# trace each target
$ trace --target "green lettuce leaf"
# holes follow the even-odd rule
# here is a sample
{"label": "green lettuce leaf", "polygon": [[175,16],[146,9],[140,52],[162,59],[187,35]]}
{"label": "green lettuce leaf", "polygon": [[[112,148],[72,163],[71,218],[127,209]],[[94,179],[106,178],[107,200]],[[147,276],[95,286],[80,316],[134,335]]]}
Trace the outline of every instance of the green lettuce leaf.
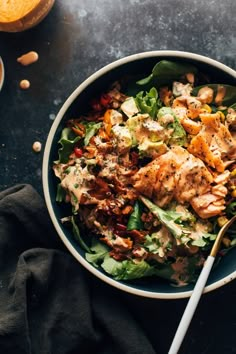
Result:
{"label": "green lettuce leaf", "polygon": [[173,129],[173,134],[172,132],[171,138],[169,142],[171,145],[175,145],[184,146],[187,142],[187,136],[186,132],[182,126],[178,119],[171,108],[169,107],[163,107],[161,108],[160,108],[157,114],[158,119],[167,114],[169,114],[173,116],[174,120],[174,122],[167,125],[167,128],[169,128]]}
{"label": "green lettuce leaf", "polygon": [[158,95],[157,91],[155,87],[152,87],[149,92],[146,92],[142,91],[137,94],[135,98],[136,103],[141,113],[148,113],[153,119],[154,117],[155,119],[158,108],[160,108],[162,104],[160,100],[158,99]]}
{"label": "green lettuce leaf", "polygon": [[142,209],[143,209],[141,203],[138,201],[136,201],[134,207],[134,209],[129,218],[127,226],[127,230],[141,230],[143,227],[143,223],[141,219]]}
{"label": "green lettuce leaf", "polygon": [[169,280],[173,283],[179,283],[179,281],[184,281],[186,284],[190,282],[196,281],[197,276],[197,272],[199,268],[199,256],[185,257],[185,261],[183,264],[183,258],[179,257],[174,263],[179,264],[181,268],[184,263],[184,266],[180,274],[175,279],[174,274],[175,272],[173,267],[173,263],[165,263],[161,264],[154,261],[153,260],[153,264],[149,264],[147,261],[143,260],[139,262],[135,262],[132,260],[125,260],[121,262],[115,260],[108,255],[105,255],[104,261],[101,265],[105,272],[113,276],[117,280],[129,280],[138,279],[146,277],[155,276],[165,279]]}
{"label": "green lettuce leaf", "polygon": [[199,247],[204,247],[210,244],[212,244],[212,240],[213,241],[215,240],[217,235],[216,234],[204,233],[203,235],[196,240],[192,241],[191,244]]}
{"label": "green lettuce leaf", "polygon": [[231,217],[235,215],[236,215],[236,201],[232,201],[234,202],[229,203],[226,208],[226,212],[228,216],[229,215]]}
{"label": "green lettuce leaf", "polygon": [[62,187],[60,183],[57,186],[56,202],[62,203],[61,202],[65,201],[66,193],[65,189]]}
{"label": "green lettuce leaf", "polygon": [[176,221],[180,221],[181,215],[181,214],[174,211],[166,211],[162,209],[153,203],[148,199],[140,195],[140,199],[149,210],[159,219],[162,224],[166,226],[166,227],[171,233],[175,238],[179,239],[184,236],[188,236],[191,232],[182,225],[176,223]]}
{"label": "green lettuce leaf", "polygon": [[154,275],[159,276],[163,278],[170,279],[173,273],[173,270],[169,264],[158,264],[156,261],[154,265],[151,265],[145,261],[137,262],[137,263],[132,260],[117,261],[109,256],[109,248],[98,240],[95,237],[92,241],[92,245],[90,248],[90,252],[86,253],[85,256],[86,260],[91,263],[96,267],[101,266],[104,271],[115,278],[117,280],[128,280],[137,279]]}
{"label": "green lettuce leaf", "polygon": [[67,163],[70,155],[72,152],[75,145],[81,138],[81,137],[76,135],[70,128],[64,128],[62,131],[60,140],[58,142],[61,146],[58,151],[59,159],[58,163]]}
{"label": "green lettuce leaf", "polygon": [[152,254],[157,254],[159,251],[159,249],[161,246],[159,239],[153,236],[153,234],[151,235],[146,235],[145,240],[144,246],[148,251],[149,252],[154,253]]}
{"label": "green lettuce leaf", "polygon": [[90,122],[85,124],[86,130],[85,136],[84,139],[84,144],[85,146],[88,145],[89,142],[91,138],[95,135],[102,125],[102,123],[101,123]]}
{"label": "green lettuce leaf", "polygon": [[81,236],[79,228],[75,221],[74,216],[71,217],[72,229],[74,237],[79,244],[85,251],[90,252],[90,249],[84,241]]}
{"label": "green lettuce leaf", "polygon": [[180,123],[177,117],[175,115],[174,117],[174,122],[168,125],[168,128],[173,128],[173,132],[171,136],[171,138],[169,142],[172,146],[173,145],[185,146],[187,142],[187,136],[186,132]]}
{"label": "green lettuce leaf", "polygon": [[96,267],[98,267],[104,259],[107,254],[108,254],[109,250],[109,248],[104,244],[99,241],[95,238],[93,238],[92,241],[92,245],[90,248],[90,252],[85,254],[85,257],[87,261],[91,263]]}
{"label": "green lettuce leaf", "polygon": [[[90,252],[85,254],[86,260],[91,263],[96,267],[100,266],[107,273],[117,280],[131,280],[154,276],[169,280],[173,283],[178,283],[178,278],[187,283],[196,280],[196,272],[199,268],[199,258],[196,254],[192,257],[185,257],[185,261],[183,263],[183,257],[180,257],[173,262],[175,263],[168,262],[160,264],[154,260],[150,263],[144,260],[137,262],[138,261],[128,260],[118,261],[112,258],[109,254],[109,250],[107,246],[103,244],[98,240],[94,238],[90,250]],[[172,264],[180,264],[181,274],[175,278],[174,276],[175,272]]]}
{"label": "green lettuce leaf", "polygon": [[192,73],[196,74],[198,70],[197,69],[196,67],[190,64],[186,63],[180,63],[172,61],[167,60],[163,60],[159,62],[158,62],[154,67],[151,74],[147,77],[138,81],[137,84],[142,85],[146,85],[151,83],[155,86],[159,87],[163,85],[167,85],[172,84],[172,82],[177,80],[179,79],[184,75],[188,73]]}
{"label": "green lettuce leaf", "polygon": [[142,261],[136,263],[132,260],[117,261],[108,255],[106,255],[102,264],[101,265],[105,272],[111,275],[117,280],[127,280],[136,279],[149,276],[155,275],[157,271],[156,270],[154,266],[149,265],[146,261],[142,260]]}

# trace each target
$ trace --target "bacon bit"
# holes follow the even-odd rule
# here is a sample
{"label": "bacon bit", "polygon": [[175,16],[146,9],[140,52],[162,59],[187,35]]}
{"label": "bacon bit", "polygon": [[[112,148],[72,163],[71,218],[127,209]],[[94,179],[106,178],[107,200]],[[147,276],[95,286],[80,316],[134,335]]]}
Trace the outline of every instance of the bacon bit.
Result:
{"label": "bacon bit", "polygon": [[131,157],[131,161],[134,166],[137,166],[139,158],[139,154],[137,152],[133,151],[130,153]]}
{"label": "bacon bit", "polygon": [[113,179],[113,183],[115,187],[116,192],[119,193],[126,192],[126,190],[124,186],[118,179],[114,177]]}
{"label": "bacon bit", "polygon": [[94,136],[90,138],[89,145],[93,145],[96,146],[96,141],[95,136]]}
{"label": "bacon bit", "polygon": [[[110,209],[106,199],[107,197],[107,193],[111,193],[109,186],[106,187],[108,188],[102,188],[96,184],[95,188],[94,185],[89,192],[90,196],[98,200],[104,200],[105,204],[104,203],[103,207],[100,207],[100,210],[105,210],[107,214],[109,210]],[[112,212],[114,211],[113,209]],[[110,213],[109,215],[111,215]]]}
{"label": "bacon bit", "polygon": [[140,243],[144,241],[144,238],[146,233],[138,230],[131,230],[126,232],[133,238],[136,243]]}
{"label": "bacon bit", "polygon": [[107,182],[102,179],[103,178],[98,177],[95,182],[97,186],[99,186],[102,190],[106,192],[110,192],[111,191],[109,187]]}
{"label": "bacon bit", "polygon": [[76,135],[83,137],[85,134],[85,128],[83,124],[79,123],[80,124],[76,124],[76,126],[71,126],[71,128]]}
{"label": "bacon bit", "polygon": [[129,205],[125,206],[122,210],[122,214],[124,215],[127,215],[131,213],[132,213],[133,209],[133,207]]}
{"label": "bacon bit", "polygon": [[[99,190],[93,190],[95,189],[89,191],[89,195],[93,198],[97,199],[98,200],[104,200],[106,196],[104,192],[105,191]],[[87,200],[86,198],[86,201],[83,203],[86,204]],[[81,200],[80,203],[82,204]]]}
{"label": "bacon bit", "polygon": [[79,136],[83,137],[84,136],[84,132],[78,128],[72,127],[71,128],[76,135]]}
{"label": "bacon bit", "polygon": [[121,215],[121,209],[117,206],[112,209],[112,213],[116,215]]}
{"label": "bacon bit", "polygon": [[129,256],[129,255],[124,253],[118,252],[120,251],[112,250],[109,254],[111,257],[118,261],[122,261],[130,257]]}
{"label": "bacon bit", "polygon": [[119,230],[115,229],[117,230],[113,230],[114,235],[117,237],[118,236],[122,237],[126,237],[127,235],[127,231],[123,231]]}

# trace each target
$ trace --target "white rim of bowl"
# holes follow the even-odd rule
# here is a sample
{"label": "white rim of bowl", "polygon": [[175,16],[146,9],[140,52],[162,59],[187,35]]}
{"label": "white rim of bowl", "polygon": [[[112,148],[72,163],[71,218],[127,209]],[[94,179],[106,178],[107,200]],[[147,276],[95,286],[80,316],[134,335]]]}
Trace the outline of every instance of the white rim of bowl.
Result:
{"label": "white rim of bowl", "polygon": [[[157,59],[163,57],[172,57],[192,60],[196,60],[205,64],[208,64],[225,72],[236,79],[236,71],[221,63],[213,59],[197,54],[183,51],[165,50],[157,50],[133,54],[117,60],[103,67],[91,75],[78,86],[67,99],[59,111],[52,125],[45,145],[42,169],[42,178],[45,200],[51,219],[58,234],[65,245],[72,255],[78,260],[80,264],[97,277],[106,283],[120,290],[127,292],[131,294],[148,298],[165,299],[178,299],[190,297],[192,293],[192,290],[175,293],[156,292],[138,289],[134,287],[121,283],[102,273],[85,260],[76,250],[64,234],[58,221],[54,214],[52,204],[50,200],[48,177],[48,169],[50,153],[53,138],[60,122],[69,107],[82,91],[94,81],[109,71],[119,66],[130,62],[152,57],[157,57]],[[230,282],[236,278],[236,271],[223,278],[205,287],[203,292],[206,293],[218,288]]]}
{"label": "white rim of bowl", "polygon": [[4,82],[5,76],[5,71],[3,62],[1,56],[0,58],[1,73],[0,82],[0,92],[1,90]]}

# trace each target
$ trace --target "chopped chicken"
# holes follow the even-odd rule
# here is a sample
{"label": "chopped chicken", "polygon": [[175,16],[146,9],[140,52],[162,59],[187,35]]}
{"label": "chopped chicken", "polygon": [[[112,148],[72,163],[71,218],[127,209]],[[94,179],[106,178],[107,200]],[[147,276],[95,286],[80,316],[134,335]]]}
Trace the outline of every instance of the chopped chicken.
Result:
{"label": "chopped chicken", "polygon": [[225,203],[224,199],[218,196],[211,193],[207,193],[198,197],[196,197],[191,200],[191,204],[196,213],[203,219],[206,219],[220,214],[225,208]]}
{"label": "chopped chicken", "polygon": [[201,88],[198,92],[198,97],[197,97],[199,101],[203,104],[210,104],[213,100],[214,93],[213,89],[207,86],[205,86]]}
{"label": "chopped chicken", "polygon": [[215,103],[218,107],[219,106],[221,105],[226,93],[226,89],[225,86],[218,85],[217,93],[215,99]]}
{"label": "chopped chicken", "polygon": [[172,108],[185,108],[186,116],[192,119],[198,118],[202,108],[202,104],[198,98],[192,96],[184,95],[182,96],[180,96],[174,99],[172,106]]}
{"label": "chopped chicken", "polygon": [[205,113],[199,114],[202,122],[202,127],[200,131],[197,135],[193,137],[188,147],[188,151],[199,158],[207,163],[211,167],[215,168],[219,172],[223,172],[225,169],[225,162],[232,159],[236,159],[236,143],[228,129],[220,120],[220,115],[217,111],[217,113]]}
{"label": "chopped chicken", "polygon": [[160,156],[141,169],[133,176],[134,186],[139,192],[152,199],[160,206],[166,206],[174,197],[178,202],[183,203],[189,201],[194,197],[210,191],[210,185],[213,181],[213,177],[201,160],[195,157],[183,148],[178,146],[175,146],[166,153]]}

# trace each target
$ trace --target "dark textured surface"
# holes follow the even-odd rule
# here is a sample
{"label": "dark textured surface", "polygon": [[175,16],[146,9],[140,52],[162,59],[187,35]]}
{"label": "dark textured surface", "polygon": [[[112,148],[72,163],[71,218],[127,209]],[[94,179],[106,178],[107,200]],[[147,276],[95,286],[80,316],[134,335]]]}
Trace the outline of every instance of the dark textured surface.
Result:
{"label": "dark textured surface", "polygon": [[[147,0],[119,0],[115,1],[107,0],[73,0],[67,1],[57,0],[50,14],[39,26],[26,32],[15,34],[0,33],[0,53],[5,64],[6,78],[4,86],[0,96],[0,114],[1,120],[0,133],[1,189],[19,182],[32,183],[41,193],[41,162],[43,154],[35,155],[31,148],[33,142],[38,139],[44,144],[53,119],[63,102],[76,87],[80,83],[91,74],[106,64],[127,55],[149,50],[170,49],[184,50],[206,55],[219,60],[235,69],[236,65],[236,23],[232,19],[232,15],[236,10],[236,4],[234,0],[216,1],[195,0],[191,1],[175,0],[163,0],[159,1]],[[40,60],[31,66],[25,68],[16,62],[16,58],[31,49],[39,52]],[[29,79],[31,83],[30,89],[26,91],[19,90],[19,81],[24,78]]]}
{"label": "dark textured surface", "polygon": [[[84,79],[106,64],[127,55],[145,51],[169,49],[183,50],[202,54],[218,60],[236,69],[236,23],[233,19],[236,12],[236,0],[191,0],[125,0],[73,0],[67,1],[57,0],[51,12],[45,20],[35,28],[23,33],[0,33],[0,54],[5,64],[6,78],[0,97],[0,191],[17,183],[31,183],[42,195],[41,166],[43,151],[36,155],[32,150],[32,145],[35,140],[41,141],[44,146],[52,121],[66,98]],[[182,353],[189,354],[223,354],[236,353],[236,342],[235,338],[236,328],[236,283],[234,282],[218,290],[204,296],[199,306],[183,346]],[[158,353],[166,353],[186,303],[186,300],[170,301],[149,300],[128,296],[127,300],[155,347]],[[25,68],[16,62],[17,57],[30,50],[38,51],[40,58],[38,62]],[[30,89],[26,91],[19,90],[20,79],[28,79],[31,83]]]}

